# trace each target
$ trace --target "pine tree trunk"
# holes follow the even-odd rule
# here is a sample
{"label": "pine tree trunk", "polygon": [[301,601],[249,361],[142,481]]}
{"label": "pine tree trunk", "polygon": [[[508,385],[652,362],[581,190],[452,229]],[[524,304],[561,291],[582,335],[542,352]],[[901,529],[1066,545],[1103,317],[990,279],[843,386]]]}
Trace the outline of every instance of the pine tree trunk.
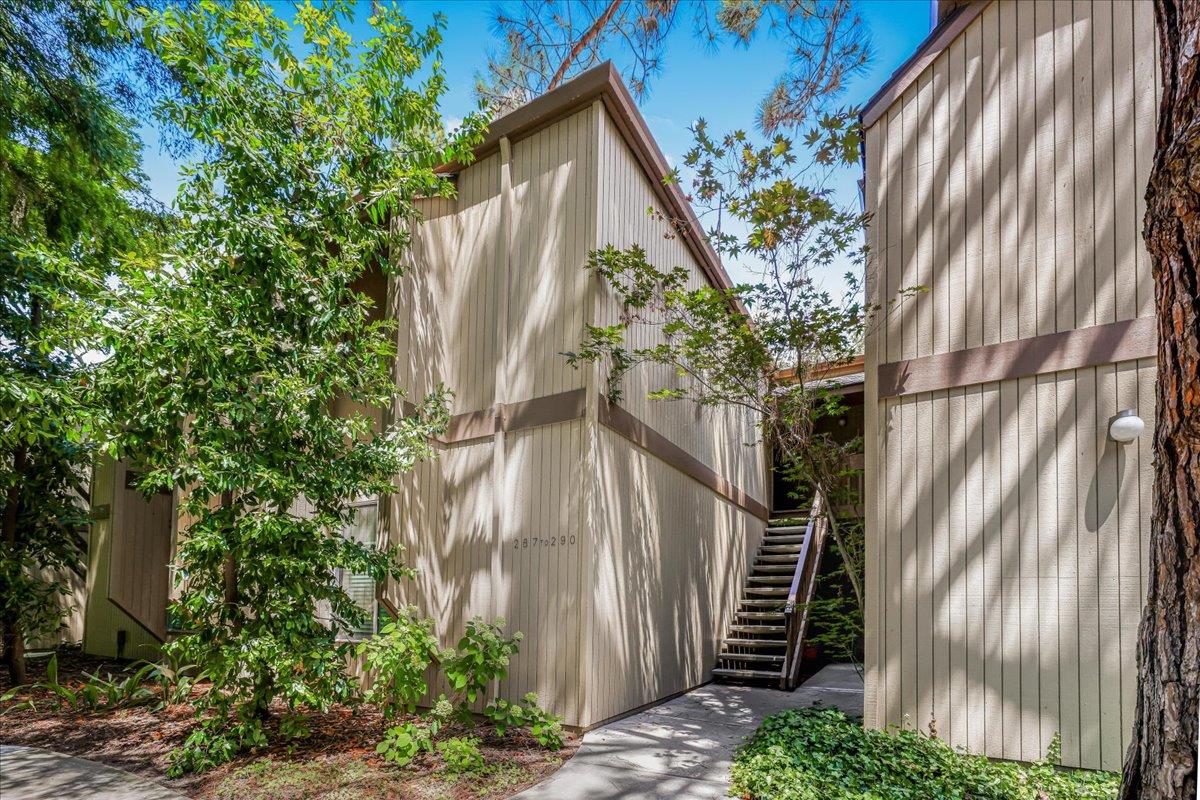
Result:
{"label": "pine tree trunk", "polygon": [[1156,0],[1156,17],[1162,75],[1162,103],[1159,111],[1155,160],[1147,189],[1147,209],[1143,234],[1152,260],[1158,333],[1157,416],[1154,437],[1154,492],[1151,523],[1149,589],[1139,633],[1138,660],[1138,698],[1132,741],[1126,757],[1120,797],[1125,800],[1192,800],[1197,797],[1197,746],[1200,706],[1200,278],[1196,269],[1200,263],[1200,0]]}

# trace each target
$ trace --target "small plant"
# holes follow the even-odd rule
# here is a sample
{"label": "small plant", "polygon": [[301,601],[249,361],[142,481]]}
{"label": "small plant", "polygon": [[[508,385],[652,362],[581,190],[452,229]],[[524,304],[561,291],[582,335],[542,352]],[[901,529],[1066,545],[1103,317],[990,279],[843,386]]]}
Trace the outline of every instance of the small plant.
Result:
{"label": "small plant", "polygon": [[467,623],[465,635],[460,639],[456,650],[446,653],[443,662],[443,669],[452,689],[458,694],[460,710],[464,710],[484,694],[489,683],[506,677],[510,656],[517,653],[522,636],[519,631],[510,637],[504,637],[503,630],[505,622],[502,618],[490,623],[478,618],[473,618]]}
{"label": "small plant", "polygon": [[398,766],[404,766],[411,762],[420,752],[433,752],[433,742],[440,724],[435,721],[424,727],[413,722],[408,722],[388,729],[384,737],[376,747],[376,753],[380,755],[387,761]]}
{"label": "small plant", "polygon": [[[58,674],[57,655],[53,655],[47,665],[46,680],[24,687],[16,687],[0,697],[0,704],[11,702],[20,692],[32,689],[49,692],[59,708],[79,713],[103,713],[127,707],[152,704],[156,698],[155,693],[143,684],[151,677],[155,665],[147,664],[120,678],[109,674],[105,679],[96,674],[85,674],[85,681],[77,685],[68,685],[59,681]],[[26,708],[36,710],[36,699],[32,696],[5,709],[5,713]]]}
{"label": "small plant", "polygon": [[516,704],[500,699],[488,704],[483,713],[495,726],[497,735],[503,736],[509,728],[527,728],[536,741],[543,747],[550,750],[560,749],[563,745],[561,718],[551,714],[540,707],[536,693],[531,692],[525,695],[521,704]]}
{"label": "small plant", "polygon": [[[380,704],[386,719],[403,710],[411,712],[427,690],[425,671],[431,663],[438,660],[454,694],[453,700],[441,695],[431,711],[419,721],[411,721],[389,728],[375,750],[388,762],[401,766],[408,764],[421,752],[434,752],[437,735],[455,715],[465,723],[474,724],[471,705],[484,694],[489,683],[506,676],[510,657],[517,652],[522,636],[519,632],[509,636],[503,634],[504,621],[486,622],[478,618],[470,620],[456,650],[440,652],[432,633],[433,621],[418,619],[415,609],[405,609],[394,622],[385,627],[379,635],[360,645],[359,651],[367,660],[367,668],[377,670],[376,678],[366,695],[368,701]],[[557,718],[538,716],[539,730],[552,742]],[[454,755],[459,755],[462,745],[452,745]]]}
{"label": "small plant", "polygon": [[387,721],[402,712],[412,713],[420,699],[428,690],[426,674],[428,667],[439,660],[441,653],[437,640],[433,633],[433,620],[419,618],[417,610],[411,606],[400,610],[395,619],[382,627],[378,634],[367,639],[358,646],[357,654],[364,659],[365,667],[374,677],[363,698],[378,706]]}
{"label": "small plant", "polygon": [[452,775],[481,772],[485,766],[485,761],[479,749],[479,739],[475,737],[452,737],[436,744],[436,748],[444,762],[446,771]]}
{"label": "small plant", "polygon": [[141,662],[142,666],[149,669],[147,676],[158,684],[160,692],[160,706],[184,703],[190,698],[193,686],[204,677],[202,672],[197,666],[183,663],[167,651],[160,662]]}
{"label": "small plant", "polygon": [[235,723],[226,725],[221,718],[207,718],[190,733],[183,745],[171,752],[167,775],[173,778],[193,772],[202,772],[227,762],[240,752],[253,748],[266,747],[268,740],[260,718],[242,716]]}

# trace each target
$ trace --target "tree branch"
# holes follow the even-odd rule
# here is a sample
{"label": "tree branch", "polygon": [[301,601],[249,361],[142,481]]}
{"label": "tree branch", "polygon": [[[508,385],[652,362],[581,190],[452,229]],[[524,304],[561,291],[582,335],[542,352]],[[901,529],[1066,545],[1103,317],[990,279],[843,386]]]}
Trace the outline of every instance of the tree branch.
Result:
{"label": "tree branch", "polygon": [[601,32],[621,5],[624,0],[612,0],[604,12],[580,38],[575,43],[565,59],[558,68],[547,86],[546,91],[553,90],[562,80],[570,67],[591,41],[595,39]]}

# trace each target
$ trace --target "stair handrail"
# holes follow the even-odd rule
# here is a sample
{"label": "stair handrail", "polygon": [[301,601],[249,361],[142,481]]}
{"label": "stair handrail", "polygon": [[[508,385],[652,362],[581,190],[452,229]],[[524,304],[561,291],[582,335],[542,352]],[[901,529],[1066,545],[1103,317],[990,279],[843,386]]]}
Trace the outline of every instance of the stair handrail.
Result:
{"label": "stair handrail", "polygon": [[[794,687],[798,674],[802,646],[801,639],[807,624],[808,610],[807,605],[812,593],[811,589],[816,576],[817,566],[809,564],[812,554],[819,552],[819,548],[813,549],[814,539],[821,533],[823,513],[821,502],[822,492],[814,491],[814,498],[810,511],[803,541],[784,608],[786,635],[785,659],[780,674],[780,688],[790,690]],[[798,599],[803,586],[804,592],[803,608],[797,613]]]}

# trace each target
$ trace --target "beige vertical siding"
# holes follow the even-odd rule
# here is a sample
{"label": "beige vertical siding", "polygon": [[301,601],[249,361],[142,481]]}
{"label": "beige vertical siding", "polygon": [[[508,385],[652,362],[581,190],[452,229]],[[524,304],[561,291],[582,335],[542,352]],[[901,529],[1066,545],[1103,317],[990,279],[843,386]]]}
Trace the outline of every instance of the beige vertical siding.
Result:
{"label": "beige vertical siding", "polygon": [[[755,418],[743,410],[727,406],[701,408],[691,403],[648,400],[646,392],[663,387],[677,387],[681,379],[665,366],[644,365],[628,375],[622,385],[622,405],[634,415],[752,496],[765,501],[765,473],[760,446],[746,447],[758,441],[759,435]],[[668,214],[654,194],[651,185],[606,112],[602,114],[598,133],[599,167],[597,247],[610,244],[623,249],[636,244],[645,250],[648,260],[663,270],[683,265],[689,272],[689,289],[707,285],[698,264],[678,235],[669,235],[669,226],[657,216]],[[612,325],[618,318],[621,310],[614,294],[606,288],[598,287],[595,301],[595,325]],[[629,347],[644,347],[653,345],[658,330],[640,325],[629,334]],[[599,386],[603,391],[605,375],[598,375]]]}
{"label": "beige vertical siding", "polygon": [[[594,114],[585,109],[512,144],[507,163],[503,152],[490,155],[459,173],[455,201],[429,200],[415,235],[411,271],[392,286],[393,307],[400,320],[398,382],[417,397],[441,382],[454,391],[453,413],[467,413],[583,387],[585,374],[569,367],[560,353],[577,345],[582,332],[586,274],[583,267],[594,229]],[[443,642],[453,645],[471,617],[505,618],[509,629],[523,632],[524,643],[499,691],[510,700],[536,690],[546,706],[575,726],[587,723],[579,717],[579,621],[581,600],[582,420],[486,436],[442,448],[436,460],[401,478],[388,512],[389,537],[407,547],[406,561],[418,570],[417,579],[387,590],[391,599],[416,605],[437,620]]]}
{"label": "beige vertical siding", "polygon": [[[93,513],[107,506],[107,514],[93,521],[90,534],[83,646],[86,652],[107,656],[118,656],[118,631],[125,631],[124,657],[149,659],[157,652],[160,641],[152,632],[156,623],[165,629],[166,575],[170,551],[170,497],[165,497],[166,509],[165,532],[149,525],[161,509],[151,507],[135,492],[125,489],[126,464],[104,458],[95,467],[92,491]],[[137,574],[130,570],[145,570],[145,587],[156,593],[157,614],[152,614],[145,593],[139,590]],[[167,540],[167,557],[161,558],[158,533]],[[124,608],[114,603],[111,598],[130,604]],[[126,560],[130,569],[122,569],[117,562]],[[125,530],[126,521],[132,522],[133,530]]]}
{"label": "beige vertical siding", "polygon": [[[532,690],[570,725],[585,726],[705,681],[762,523],[704,486],[597,424],[597,371],[570,368],[561,353],[578,347],[586,321],[612,313],[611,299],[596,296],[585,268],[587,253],[599,243],[643,244],[661,265],[685,264],[701,280],[697,264],[679,242],[668,242],[644,211],[656,202],[651,187],[599,101],[507,146],[459,173],[456,200],[426,202],[426,219],[417,226],[411,271],[390,289],[400,324],[398,382],[417,395],[441,381],[455,390],[454,413],[466,413],[582,388],[588,393],[585,419],[485,435],[441,448],[437,460],[400,479],[386,516],[389,538],[404,545],[417,577],[385,592],[392,601],[415,604],[438,621],[438,634],[450,645],[471,616],[503,617],[526,637],[499,692],[512,699]],[[741,415],[698,414],[685,405],[657,406],[643,401],[649,378],[639,375],[626,394],[632,413],[755,498],[764,498],[762,448],[743,446],[756,438],[753,423]]]}
{"label": "beige vertical siding", "polygon": [[608,429],[598,429],[597,468],[593,474],[597,521],[589,536],[593,569],[589,572],[588,615],[590,654],[584,668],[587,697],[585,717],[594,723],[709,680],[721,637],[734,611],[749,560],[755,552],[764,523]]}
{"label": "beige vertical siding", "polygon": [[[546,705],[573,725],[583,724],[578,717],[578,650],[582,536],[579,526],[582,482],[580,452],[581,421],[515,432],[506,438],[506,467],[500,486],[502,536],[497,536],[492,476],[493,443],[453,445],[441,451],[437,462],[424,465],[403,480],[391,502],[393,539],[406,545],[405,562],[416,569],[418,576],[387,593],[396,602],[415,605],[436,620],[443,643],[453,645],[471,617],[505,617],[510,631],[522,631],[524,643],[500,689],[502,696],[514,699],[536,690]],[[492,561],[497,554],[501,560],[501,582],[493,581]]]}
{"label": "beige vertical siding", "polygon": [[464,413],[488,407],[495,402],[495,366],[500,353],[497,332],[497,313],[501,274],[497,262],[500,210],[499,157],[494,155],[481,160],[458,176],[458,200],[432,199],[424,202],[425,218],[414,235],[413,268],[392,283],[393,305],[399,321],[397,374],[400,387],[411,394],[414,402],[441,383],[455,391],[451,412]]}
{"label": "beige vertical siding", "polygon": [[171,560],[174,504],[170,494],[159,493],[147,499],[140,492],[126,487],[126,477],[130,474],[124,461],[117,465],[114,511],[108,598],[157,638],[166,640],[166,605],[168,593],[168,565]]}
{"label": "beige vertical siding", "polygon": [[[594,425],[589,441],[591,449],[588,570],[591,585],[587,597],[586,719],[595,723],[709,679],[721,637],[734,611],[737,596],[765,523],[605,427]],[[667,368],[643,365],[624,380],[622,406],[752,497],[766,504],[764,452],[753,415],[729,408],[701,409],[690,403],[651,401],[646,391],[677,384],[679,379]],[[597,104],[599,168],[597,246],[642,246],[651,262],[660,268],[687,267],[693,289],[705,284],[701,269],[678,236],[671,236],[657,215],[666,213],[609,116]],[[612,292],[596,283],[593,324],[610,325],[621,311]],[[629,346],[650,346],[658,331],[639,326],[629,333]],[[595,388],[604,391],[605,374],[597,370]]]}
{"label": "beige vertical siding", "polygon": [[1106,437],[1110,417],[1130,407],[1153,425],[1152,358],[882,399],[872,373],[876,365],[1151,315],[1149,267],[1140,237],[1143,192],[1153,149],[1155,81],[1152,8],[1138,2],[997,2],[990,4],[924,71],[866,132],[866,200],[871,213],[868,292],[884,304],[902,288],[922,284],[930,290],[890,311],[867,341],[868,618],[866,715],[869,724],[931,728],[952,743],[997,757],[1034,760],[1060,732],[1065,764],[1119,769],[1132,708],[1136,628],[1144,589],[1143,560],[1149,513],[1149,436],[1124,448]]}

